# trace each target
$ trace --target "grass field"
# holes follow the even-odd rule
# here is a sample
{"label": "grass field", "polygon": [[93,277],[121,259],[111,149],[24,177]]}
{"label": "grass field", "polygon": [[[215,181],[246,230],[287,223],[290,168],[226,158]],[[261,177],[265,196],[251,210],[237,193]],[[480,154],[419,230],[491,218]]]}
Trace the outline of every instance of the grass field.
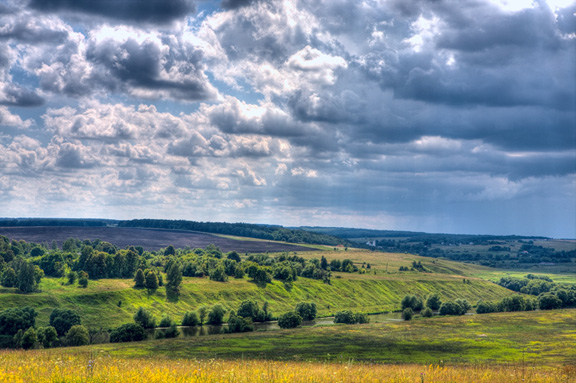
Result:
{"label": "grass field", "polygon": [[110,345],[95,345],[90,348],[104,354],[122,357],[149,357],[219,359],[260,359],[284,361],[296,360],[333,362],[350,360],[366,362],[434,364],[441,363],[509,364],[522,363],[553,366],[558,365],[576,365],[576,309],[567,310],[489,314],[472,316],[421,318],[411,321],[372,323],[361,325],[343,325],[310,327],[288,330],[182,338]]}
{"label": "grass field", "polygon": [[96,345],[73,348],[24,351],[0,351],[0,382],[57,382],[61,383],[102,382],[337,382],[345,383],[360,382],[511,382],[568,383],[576,380],[576,309],[543,312],[504,313],[458,317],[421,319],[405,322],[307,328],[248,334],[235,334],[147,341],[135,343]]}
{"label": "grass field", "polygon": [[572,383],[576,377],[576,367],[566,366],[552,369],[526,365],[496,366],[480,365],[468,366],[414,365],[389,365],[334,363],[287,362],[242,360],[227,361],[217,360],[197,360],[181,359],[175,360],[129,359],[96,355],[80,350],[76,350],[73,354],[63,358],[52,352],[48,353],[41,351],[8,351],[0,352],[0,382],[7,383],[25,382],[46,383],[102,383],[107,382],[158,383],[312,383],[424,383],[432,382],[485,383],[505,382],[510,383]]}

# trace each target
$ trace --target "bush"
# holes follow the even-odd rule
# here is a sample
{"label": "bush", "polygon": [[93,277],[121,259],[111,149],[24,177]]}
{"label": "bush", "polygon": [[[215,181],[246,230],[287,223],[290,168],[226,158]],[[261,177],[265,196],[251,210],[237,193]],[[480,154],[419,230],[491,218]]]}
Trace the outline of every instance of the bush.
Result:
{"label": "bush", "polygon": [[538,303],[539,307],[541,310],[545,310],[558,309],[562,307],[562,301],[555,295],[551,293],[543,293],[545,294],[541,294],[538,298]]}
{"label": "bush", "polygon": [[442,304],[439,311],[439,315],[461,315],[462,307],[458,304],[454,302],[450,301],[449,301],[442,303]]}
{"label": "bush", "polygon": [[80,325],[73,325],[69,330],[66,335],[66,343],[70,346],[80,346],[89,344],[89,335],[88,331],[84,326]]}
{"label": "bush", "polygon": [[174,324],[170,316],[168,315],[164,315],[161,320],[158,326],[159,327],[169,327],[173,325]]}
{"label": "bush", "polygon": [[228,321],[228,327],[227,332],[232,333],[250,332],[254,330],[254,328],[250,320],[241,316],[236,315],[233,311],[230,313],[230,317]]}
{"label": "bush", "polygon": [[29,349],[34,348],[38,341],[37,334],[36,330],[32,327],[30,327],[23,335],[21,340],[21,344],[22,348],[27,349]]}
{"label": "bush", "polygon": [[423,304],[422,300],[418,297],[413,295],[407,295],[402,299],[401,304],[401,308],[403,309],[408,308],[412,308],[414,312],[415,311],[419,311],[423,308]]}
{"label": "bush", "polygon": [[497,306],[490,302],[485,302],[481,301],[477,303],[476,312],[478,314],[483,314],[490,313],[498,311]]}
{"label": "bush", "polygon": [[127,323],[117,328],[111,332],[110,337],[110,342],[113,343],[124,342],[141,341],[147,338],[146,332],[144,328],[138,324],[134,323]]}
{"label": "bush", "polygon": [[54,327],[50,326],[45,326],[47,327],[40,327],[37,332],[38,340],[39,344],[40,342],[44,348],[48,348],[52,347],[53,343],[58,340],[57,332]]}
{"label": "bush", "polygon": [[420,314],[423,317],[427,317],[425,318],[432,317],[433,317],[433,312],[431,308],[429,307],[427,307],[423,309]]}
{"label": "bush", "polygon": [[134,316],[134,321],[141,326],[146,329],[147,328],[152,328],[156,327],[156,321],[154,317],[145,309],[141,307],[140,306],[137,312]]}
{"label": "bush", "polygon": [[411,320],[413,316],[413,312],[412,308],[408,307],[402,311],[402,320],[403,318],[406,322],[407,321]]}
{"label": "bush", "polygon": [[369,323],[370,320],[367,314],[363,313],[355,313],[354,315],[354,319],[355,323],[360,324],[364,324]]}
{"label": "bush", "polygon": [[295,311],[301,316],[303,320],[309,321],[315,319],[317,314],[317,308],[315,303],[311,302],[301,302],[296,305],[296,307]]}
{"label": "bush", "polygon": [[212,307],[212,309],[208,314],[208,318],[207,323],[213,325],[219,325],[223,323],[223,318],[225,313],[225,309],[219,304],[217,304]]}
{"label": "bush", "polygon": [[83,288],[87,288],[88,284],[88,277],[83,276],[79,278],[78,281],[79,286]]}
{"label": "bush", "polygon": [[278,322],[279,327],[283,329],[295,328],[296,327],[300,326],[302,321],[302,318],[298,313],[294,312],[288,312],[279,317]]}
{"label": "bush", "polygon": [[79,325],[81,324],[81,319],[78,313],[72,310],[66,309],[54,309],[50,316],[50,326],[55,328],[59,336],[62,336],[68,332],[72,326]]}
{"label": "bush", "polygon": [[339,312],[335,313],[334,323],[355,324],[355,317],[353,313],[349,310],[344,310]]}
{"label": "bush", "polygon": [[438,310],[440,307],[442,303],[438,295],[439,294],[433,294],[429,296],[428,297],[426,301],[426,307],[430,308],[432,310]]}
{"label": "bush", "polygon": [[24,331],[29,328],[35,326],[35,320],[38,313],[33,308],[27,307],[21,308],[12,308],[0,312],[0,334],[13,336],[20,330]]}
{"label": "bush", "polygon": [[196,326],[200,324],[200,322],[197,313],[193,311],[191,312],[186,312],[183,317],[182,322],[182,326]]}

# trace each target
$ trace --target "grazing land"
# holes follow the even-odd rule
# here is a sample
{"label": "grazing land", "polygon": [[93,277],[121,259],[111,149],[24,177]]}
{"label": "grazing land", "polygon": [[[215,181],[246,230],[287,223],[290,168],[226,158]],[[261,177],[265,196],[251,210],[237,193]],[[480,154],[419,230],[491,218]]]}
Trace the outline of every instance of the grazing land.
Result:
{"label": "grazing land", "polygon": [[78,227],[43,226],[39,227],[0,227],[0,235],[16,240],[23,240],[27,242],[42,243],[56,241],[59,247],[69,238],[87,239],[92,240],[100,239],[112,243],[121,249],[130,246],[142,246],[145,250],[154,251],[172,245],[178,248],[203,248],[211,244],[218,246],[221,250],[226,252],[234,250],[241,253],[277,252],[290,251],[305,251],[312,248],[275,241],[257,240],[245,238],[236,238],[204,233],[180,230],[147,229],[133,228],[101,227]]}

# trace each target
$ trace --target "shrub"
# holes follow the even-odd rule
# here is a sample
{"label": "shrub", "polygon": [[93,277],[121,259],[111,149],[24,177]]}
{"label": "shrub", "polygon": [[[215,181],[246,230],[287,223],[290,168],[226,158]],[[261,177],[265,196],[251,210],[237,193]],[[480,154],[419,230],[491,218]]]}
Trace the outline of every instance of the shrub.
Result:
{"label": "shrub", "polygon": [[58,339],[57,332],[54,327],[50,326],[45,326],[47,327],[40,327],[37,332],[39,344],[40,342],[44,348],[48,348],[52,347],[53,343]]}
{"label": "shrub", "polygon": [[23,335],[21,340],[21,344],[22,348],[27,349],[35,348],[34,347],[37,343],[38,339],[36,330],[32,327],[30,327]]}
{"label": "shrub", "polygon": [[138,324],[144,328],[152,328],[156,327],[156,321],[154,317],[145,309],[141,307],[140,306],[137,312],[134,316],[134,321]]}
{"label": "shrub", "polygon": [[13,336],[20,330],[24,331],[24,330],[35,326],[35,320],[38,313],[33,308],[27,307],[21,308],[12,308],[0,312],[0,334]]}
{"label": "shrub", "polygon": [[88,286],[88,277],[83,276],[78,279],[78,283],[80,287],[85,288]]}
{"label": "shrub", "polygon": [[89,335],[88,331],[84,326],[80,325],[73,325],[69,330],[66,335],[66,343],[70,346],[80,346],[89,344]]}
{"label": "shrub", "polygon": [[283,329],[295,328],[296,327],[300,326],[301,322],[302,322],[302,318],[298,313],[294,312],[288,312],[279,317],[278,322],[279,327]]}
{"label": "shrub", "polygon": [[558,309],[562,307],[562,301],[555,295],[551,293],[544,293],[539,296],[538,299],[539,309],[544,310]]}
{"label": "shrub", "polygon": [[438,295],[439,294],[432,294],[427,298],[426,303],[426,307],[430,308],[432,310],[438,310],[440,307],[442,303]]}
{"label": "shrub", "polygon": [[407,321],[411,320],[413,316],[413,312],[412,308],[408,307],[402,311],[402,320],[403,318],[406,322]]}
{"label": "shrub", "polygon": [[208,318],[207,323],[213,325],[219,325],[223,323],[223,318],[225,313],[225,309],[219,304],[217,304],[213,306],[211,310],[208,314]]}
{"label": "shrub", "polygon": [[482,314],[496,312],[497,310],[497,306],[490,302],[485,302],[481,301],[477,303],[476,312],[478,314]]}
{"label": "shrub", "polygon": [[422,300],[418,297],[413,295],[407,295],[402,299],[401,304],[401,308],[403,309],[408,308],[412,308],[414,312],[415,311],[419,311],[423,308],[423,304]]}
{"label": "shrub", "polygon": [[447,301],[447,302],[442,303],[441,308],[440,306],[439,314],[444,316],[445,315],[461,315],[461,310],[462,310],[461,306],[456,303],[451,301]]}
{"label": "shrub", "polygon": [[425,318],[432,317],[433,317],[433,312],[431,308],[429,307],[427,307],[423,309],[420,314],[423,317],[427,317]]}
{"label": "shrub", "polygon": [[335,313],[334,323],[355,324],[355,318],[353,313],[349,310],[344,310],[339,312]]}
{"label": "shrub", "polygon": [[168,315],[164,315],[161,320],[158,326],[159,327],[169,327],[173,325],[174,324],[170,316]]}
{"label": "shrub", "polygon": [[315,303],[311,302],[301,302],[296,305],[296,307],[295,311],[301,316],[303,320],[309,321],[315,319],[317,314],[317,308]]}
{"label": "shrub", "polygon": [[228,327],[227,332],[232,333],[250,332],[254,330],[254,328],[250,320],[251,319],[236,315],[233,310],[230,314],[230,317],[228,321]]}
{"label": "shrub", "polygon": [[141,341],[147,338],[145,329],[137,323],[128,323],[123,325],[122,325],[111,332],[110,337],[110,342],[113,343],[124,342]]}
{"label": "shrub", "polygon": [[186,312],[183,317],[182,322],[182,326],[196,326],[200,324],[200,322],[197,313],[193,311],[191,312]]}
{"label": "shrub", "polygon": [[360,324],[364,324],[369,323],[370,320],[367,314],[363,313],[355,313],[354,315],[354,319],[355,323]]}
{"label": "shrub", "polygon": [[62,336],[68,332],[72,326],[79,325],[81,324],[81,319],[78,313],[72,310],[66,309],[54,309],[50,316],[50,326],[55,328],[59,336]]}

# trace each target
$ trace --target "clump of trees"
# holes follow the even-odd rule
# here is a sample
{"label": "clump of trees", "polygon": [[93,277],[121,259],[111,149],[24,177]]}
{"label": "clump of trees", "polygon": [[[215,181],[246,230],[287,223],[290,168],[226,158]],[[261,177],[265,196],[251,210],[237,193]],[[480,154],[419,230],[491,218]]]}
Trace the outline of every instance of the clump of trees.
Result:
{"label": "clump of trees", "polygon": [[369,323],[369,319],[367,314],[361,313],[354,313],[349,310],[344,310],[336,313],[334,319],[334,323],[351,324],[360,324]]}

